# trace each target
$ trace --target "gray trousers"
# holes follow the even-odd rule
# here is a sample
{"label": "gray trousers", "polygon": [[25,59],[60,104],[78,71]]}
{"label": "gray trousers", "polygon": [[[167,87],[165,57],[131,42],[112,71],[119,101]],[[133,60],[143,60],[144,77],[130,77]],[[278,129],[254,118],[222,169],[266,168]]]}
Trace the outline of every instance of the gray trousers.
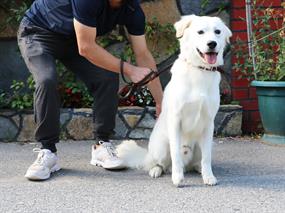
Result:
{"label": "gray trousers", "polygon": [[23,18],[18,31],[18,44],[23,58],[29,70],[32,74],[35,81],[34,106],[34,113],[36,125],[35,135],[35,139],[42,143],[43,148],[47,148],[54,152],[56,151],[55,143],[59,142],[60,128],[60,102],[57,88],[58,84],[56,66],[56,59],[62,62],[66,67],[77,75],[86,85],[94,99],[93,119],[95,123],[95,139],[100,140],[108,140],[110,136],[114,133],[115,123],[115,119],[117,111],[118,101],[117,93],[119,85],[119,77],[117,73],[111,72],[98,67],[91,63],[86,59],[79,55],[77,44],[75,37],[70,37],[54,33],[45,29],[36,26],[26,18]]}

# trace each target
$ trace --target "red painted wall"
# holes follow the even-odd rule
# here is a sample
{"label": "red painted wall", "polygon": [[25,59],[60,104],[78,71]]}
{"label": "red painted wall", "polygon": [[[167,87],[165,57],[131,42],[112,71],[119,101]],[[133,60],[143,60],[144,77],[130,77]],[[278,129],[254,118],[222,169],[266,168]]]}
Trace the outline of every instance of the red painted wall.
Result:
{"label": "red painted wall", "polygon": [[[239,79],[239,74],[233,68],[232,73],[231,81],[232,91],[232,97],[234,101],[238,101],[243,107],[243,120],[242,129],[244,133],[262,132],[262,129],[260,115],[258,111],[258,103],[255,88],[249,86],[249,81],[245,79]],[[231,0],[231,18],[230,22],[231,24],[231,28],[233,32],[232,42],[234,47],[235,39],[239,38],[247,42],[246,22],[241,20],[241,18],[246,18],[245,0]],[[264,6],[281,7],[281,3],[285,1],[285,0],[262,0],[264,1],[257,1]],[[236,61],[234,54],[232,57],[232,63],[234,64]]]}

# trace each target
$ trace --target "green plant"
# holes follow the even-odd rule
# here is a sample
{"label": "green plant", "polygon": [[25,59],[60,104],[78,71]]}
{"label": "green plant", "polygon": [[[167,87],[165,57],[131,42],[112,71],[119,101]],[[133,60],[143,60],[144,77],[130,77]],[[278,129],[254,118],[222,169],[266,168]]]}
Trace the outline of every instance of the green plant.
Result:
{"label": "green plant", "polygon": [[152,50],[152,54],[153,54],[155,58],[159,56],[160,53],[157,52],[158,46],[167,44],[166,48],[167,56],[169,56],[175,53],[179,50],[179,43],[177,39],[176,40],[175,32],[176,32],[174,27],[171,23],[163,24],[159,23],[156,17],[153,17],[152,21],[146,23],[145,33],[147,42],[153,47]]}
{"label": "green plant", "polygon": [[285,3],[282,3],[283,9],[274,9],[271,7],[263,8],[261,2],[253,1],[253,15],[253,39],[254,57],[256,66],[254,70],[252,59],[254,59],[244,50],[247,50],[247,43],[242,42],[241,40],[238,40],[235,46],[236,48],[237,63],[235,63],[234,67],[237,71],[241,73],[241,77],[244,77],[250,80],[271,81],[285,81],[285,32],[284,28],[285,22],[285,12],[284,14]]}
{"label": "green plant", "polygon": [[153,98],[149,90],[146,86],[145,86],[140,89],[141,90],[136,91],[130,96],[126,99],[119,100],[119,106],[143,106],[141,107],[148,106],[155,106],[155,103]]}
{"label": "green plant", "polygon": [[10,104],[8,104],[6,96],[7,96],[5,92],[4,91],[0,91],[0,108],[8,108],[6,107]]}
{"label": "green plant", "polygon": [[33,0],[24,0],[20,2],[19,1],[11,0],[1,0],[4,2],[2,3],[1,1],[0,7],[5,13],[9,14],[8,18],[7,19],[0,22],[0,30],[4,30],[5,29],[9,26],[12,26],[17,27],[20,22],[25,12],[30,6],[32,4]]}
{"label": "green plant", "polygon": [[96,38],[96,42],[101,46],[104,48],[105,48],[111,45],[119,42],[123,42],[127,40],[127,37],[122,26],[117,26],[116,28],[109,33],[105,35],[101,36],[99,36]]}
{"label": "green plant", "polygon": [[32,108],[33,104],[33,92],[34,90],[33,81],[31,77],[31,76],[27,79],[26,83],[22,81],[16,81],[14,80],[11,86],[12,94],[9,98],[8,104],[9,103],[12,109],[21,109]]}
{"label": "green plant", "polygon": [[205,9],[208,5],[209,5],[210,1],[211,0],[202,0],[201,3],[201,7],[204,11]]}
{"label": "green plant", "polygon": [[[62,107],[71,107],[75,108],[86,107],[92,107],[93,101],[93,97],[89,93],[87,89],[84,84],[80,81],[78,81],[73,73],[68,71],[61,63],[57,62],[57,68],[59,75],[59,84],[58,88],[59,94],[61,99]],[[10,87],[11,91],[11,94],[7,94],[3,91],[0,91],[0,108],[25,109],[31,109],[33,106],[33,94],[35,90],[35,84],[31,74],[24,83],[24,81],[16,81],[15,79]]]}
{"label": "green plant", "polygon": [[83,83],[83,82],[79,81],[73,73],[69,71],[58,61],[57,64],[57,69],[59,76],[59,84],[58,88],[61,100],[62,107],[71,107],[75,108],[86,107],[92,107],[93,102],[93,98],[89,93],[88,89],[86,87]]}
{"label": "green plant", "polygon": [[7,19],[8,23],[15,24],[19,23],[21,20],[26,10],[29,8],[33,1],[31,0],[25,0],[27,1],[22,1],[20,5],[18,6],[14,3],[13,7],[9,10],[11,11],[11,16]]}

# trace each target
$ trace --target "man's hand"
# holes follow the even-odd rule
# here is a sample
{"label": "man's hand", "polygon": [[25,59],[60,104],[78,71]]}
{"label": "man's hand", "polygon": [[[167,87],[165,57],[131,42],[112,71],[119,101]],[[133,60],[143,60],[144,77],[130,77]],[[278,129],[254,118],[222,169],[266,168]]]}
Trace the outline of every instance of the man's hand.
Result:
{"label": "man's hand", "polygon": [[124,69],[123,71],[132,82],[136,83],[140,81],[147,75],[152,71],[149,68],[141,67],[134,66],[125,62],[124,63]]}
{"label": "man's hand", "polygon": [[[150,73],[152,71],[148,68],[132,66],[132,64],[129,68],[130,70],[126,73],[132,82],[136,83],[143,79],[146,75]],[[161,112],[161,100],[159,97],[159,102],[156,103],[156,117],[158,118]],[[125,69],[124,67],[124,71],[125,73]],[[127,66],[129,66],[128,64]],[[150,83],[151,85],[151,82]]]}

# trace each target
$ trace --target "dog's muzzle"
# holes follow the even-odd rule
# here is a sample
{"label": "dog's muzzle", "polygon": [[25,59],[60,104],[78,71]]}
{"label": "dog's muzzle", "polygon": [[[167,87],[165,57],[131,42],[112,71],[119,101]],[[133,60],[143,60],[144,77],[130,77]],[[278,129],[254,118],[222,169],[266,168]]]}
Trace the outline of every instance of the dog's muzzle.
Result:
{"label": "dog's muzzle", "polygon": [[204,61],[209,64],[215,64],[217,60],[217,57],[218,53],[213,51],[208,51],[210,52],[202,53],[197,47],[197,51],[201,57],[201,59],[202,57]]}

